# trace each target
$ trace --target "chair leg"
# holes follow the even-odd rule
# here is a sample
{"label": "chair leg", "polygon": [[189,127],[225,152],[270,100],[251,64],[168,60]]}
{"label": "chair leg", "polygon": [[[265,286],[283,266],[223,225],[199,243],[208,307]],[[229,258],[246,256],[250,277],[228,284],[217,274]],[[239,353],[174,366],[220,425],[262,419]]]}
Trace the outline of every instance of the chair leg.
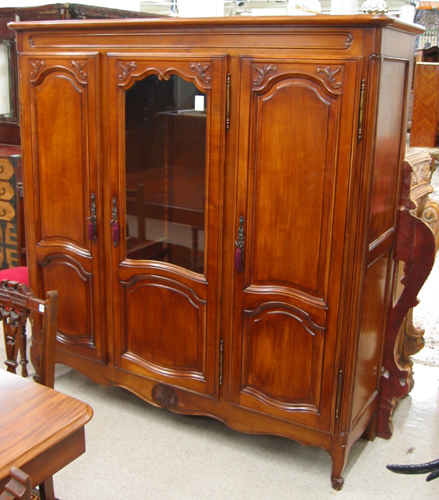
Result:
{"label": "chair leg", "polygon": [[17,351],[18,349],[16,341],[16,337],[15,332],[10,333],[8,328],[3,323],[4,336],[6,356],[5,364],[7,367],[7,371],[11,373],[16,374],[16,369],[19,363],[16,361],[18,352]]}
{"label": "chair leg", "polygon": [[28,363],[26,350],[27,348],[27,339],[26,332],[27,331],[23,330],[20,335],[20,348],[19,346],[20,354],[20,360],[19,362],[22,368],[22,377],[26,377],[28,376],[27,365]]}
{"label": "chair leg", "polygon": [[42,483],[39,485],[39,489],[40,495],[41,500],[56,500],[56,498],[54,492],[53,478],[51,475],[51,477],[47,479]]}

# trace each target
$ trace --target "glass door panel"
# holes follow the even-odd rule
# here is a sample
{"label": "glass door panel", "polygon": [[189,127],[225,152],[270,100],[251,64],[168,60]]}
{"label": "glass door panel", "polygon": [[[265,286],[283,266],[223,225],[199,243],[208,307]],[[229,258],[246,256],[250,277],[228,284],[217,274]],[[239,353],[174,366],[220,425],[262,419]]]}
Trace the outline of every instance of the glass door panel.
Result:
{"label": "glass door panel", "polygon": [[150,75],[144,79],[137,81],[125,93],[126,166],[126,203],[127,225],[126,230],[127,258],[135,260],[155,260],[167,262],[202,274],[204,270],[205,226],[206,150],[206,95],[193,84],[176,75],[171,75],[168,80],[160,80],[157,75]]}

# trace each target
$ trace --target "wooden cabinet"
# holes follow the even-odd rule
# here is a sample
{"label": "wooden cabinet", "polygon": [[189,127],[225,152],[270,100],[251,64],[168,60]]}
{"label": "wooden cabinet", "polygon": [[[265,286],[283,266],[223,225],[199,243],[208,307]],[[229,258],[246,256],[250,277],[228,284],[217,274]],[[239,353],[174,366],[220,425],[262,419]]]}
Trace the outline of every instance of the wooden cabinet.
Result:
{"label": "wooden cabinet", "polygon": [[[153,404],[178,412],[214,416],[239,431],[280,435],[327,449],[333,460],[332,479],[334,488],[341,488],[343,471],[351,445],[365,432],[373,439],[378,411],[385,338],[392,294],[407,103],[414,39],[419,30],[384,16],[316,16],[295,18],[116,21],[41,24],[16,23],[20,57],[26,222],[31,286],[41,296],[49,289],[59,290],[58,361],[74,367],[97,382],[124,386]],[[37,356],[38,337],[32,347]]]}

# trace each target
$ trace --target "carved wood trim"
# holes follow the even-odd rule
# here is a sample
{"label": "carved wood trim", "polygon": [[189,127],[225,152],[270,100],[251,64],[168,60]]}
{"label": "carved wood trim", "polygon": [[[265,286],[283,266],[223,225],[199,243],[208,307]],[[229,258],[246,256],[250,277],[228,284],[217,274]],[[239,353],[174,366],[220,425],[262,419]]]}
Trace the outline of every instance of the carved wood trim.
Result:
{"label": "carved wood trim", "polygon": [[67,73],[75,78],[81,85],[87,85],[88,75],[86,71],[88,63],[87,59],[80,60],[80,59],[70,61],[70,68],[66,59],[53,63],[52,61],[48,62],[43,60],[33,60],[29,59],[29,64],[33,69],[30,73],[30,81],[37,84],[41,82],[43,73],[48,73],[56,71]]}
{"label": "carved wood trim", "polygon": [[332,88],[336,90],[340,89],[342,82],[338,81],[336,81],[337,79],[337,74],[338,76],[342,69],[342,67],[340,66],[332,70],[330,66],[318,66],[317,69],[317,73],[320,74],[324,75],[327,79]]}
{"label": "carved wood trim", "polygon": [[87,80],[88,76],[86,72],[85,71],[87,65],[87,61],[73,60],[72,59],[71,65],[77,73],[82,80]]}
{"label": "carved wood trim", "polygon": [[[200,62],[185,62],[173,60],[165,61],[167,60],[153,61],[146,60],[128,61],[118,60],[117,75],[120,82],[120,86],[129,87],[132,83],[132,78],[136,81],[145,78],[151,74],[156,75],[159,80],[169,80],[172,75],[178,76],[188,81],[193,80],[197,81],[201,90],[208,90],[211,86],[211,75],[212,67],[210,61]],[[164,64],[166,69],[162,69]]]}
{"label": "carved wood trim", "polygon": [[263,82],[264,84],[270,74],[275,74],[277,71],[277,66],[270,64],[269,65],[265,65],[261,67],[256,65],[254,65],[254,71],[256,75],[256,77],[253,81],[254,86],[259,87],[257,86],[262,86]]}
{"label": "carved wood trim", "polygon": [[155,403],[161,407],[171,410],[177,408],[179,403],[177,394],[175,392],[171,387],[162,384],[158,384],[153,387],[152,392],[152,398]]}
{"label": "carved wood trim", "polygon": [[34,68],[31,72],[30,74],[31,78],[35,79],[39,74],[45,66],[45,62],[43,61],[38,60],[34,61],[30,60],[30,65]]}
{"label": "carved wood trim", "polygon": [[118,79],[122,82],[124,82],[130,78],[132,72],[136,70],[137,69],[137,65],[134,61],[123,63],[125,62],[119,61],[118,66]]}
{"label": "carved wood trim", "polygon": [[211,69],[209,64],[204,65],[204,66],[200,63],[192,63],[190,66],[191,71],[195,72],[200,79],[201,79],[203,83],[207,85],[210,84],[211,80],[209,76],[208,77],[206,73],[210,71]]}

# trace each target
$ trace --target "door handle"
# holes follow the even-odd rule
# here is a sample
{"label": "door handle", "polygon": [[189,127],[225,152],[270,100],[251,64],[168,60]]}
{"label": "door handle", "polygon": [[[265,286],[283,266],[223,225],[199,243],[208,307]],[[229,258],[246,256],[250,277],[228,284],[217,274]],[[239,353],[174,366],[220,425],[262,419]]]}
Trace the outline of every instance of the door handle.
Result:
{"label": "door handle", "polygon": [[112,218],[110,224],[112,227],[112,238],[113,244],[116,248],[120,238],[120,229],[118,221],[117,205],[117,201],[115,196],[113,199]]}
{"label": "door handle", "polygon": [[89,240],[95,240],[97,235],[96,209],[95,193],[93,191],[91,194],[91,199],[90,210],[91,216],[86,219],[89,221],[88,226],[88,236]]}
{"label": "door handle", "polygon": [[236,246],[235,257],[235,270],[241,272],[243,269],[243,261],[244,255],[243,257],[244,245],[244,217],[241,215],[239,218],[238,239],[234,241]]}

